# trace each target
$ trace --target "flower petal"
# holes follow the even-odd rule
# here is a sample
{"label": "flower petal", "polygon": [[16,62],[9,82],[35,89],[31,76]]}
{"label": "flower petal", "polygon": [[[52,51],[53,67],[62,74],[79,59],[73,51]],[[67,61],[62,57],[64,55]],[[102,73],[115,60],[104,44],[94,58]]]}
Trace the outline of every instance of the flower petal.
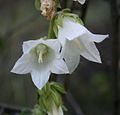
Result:
{"label": "flower petal", "polygon": [[56,52],[59,53],[61,45],[59,40],[57,39],[47,39],[49,40],[45,40],[44,43],[45,44],[51,48]]}
{"label": "flower petal", "polygon": [[88,32],[88,36],[90,37],[88,37],[90,40],[91,41],[98,43],[102,42],[103,40],[109,37],[109,35],[106,35],[94,34],[89,31]]}
{"label": "flower petal", "polygon": [[59,29],[58,38],[62,46],[64,46],[66,42],[66,39],[64,35],[61,31],[60,29],[62,28]]}
{"label": "flower petal", "polygon": [[91,61],[101,63],[101,60],[99,52],[96,47],[94,43],[95,42],[93,42],[89,40],[89,36],[87,34],[82,36],[79,38],[80,43],[82,47],[81,51],[80,52],[81,55],[85,58]]}
{"label": "flower petal", "polygon": [[62,54],[68,67],[70,73],[72,73],[77,67],[79,63],[80,59],[80,52],[79,54],[80,50],[74,42],[72,41],[67,40],[67,41],[64,47],[63,46]]}
{"label": "flower petal", "polygon": [[83,27],[85,26],[80,25],[80,24],[73,21],[72,19],[68,18],[64,18],[63,25],[62,27],[57,27],[59,28],[58,31],[59,29],[58,35],[58,39],[62,39],[60,38],[64,37],[63,40],[65,38],[69,40],[71,40],[75,39],[80,36],[86,33],[86,28]]}
{"label": "flower petal", "polygon": [[31,74],[32,80],[35,85],[38,89],[42,89],[43,86],[48,82],[50,74],[50,71],[46,69],[47,70],[43,69],[45,70],[35,69],[33,70],[32,70]]}
{"label": "flower petal", "polygon": [[23,53],[28,53],[32,48],[41,43],[43,43],[43,39],[39,39],[37,40],[31,40],[23,42]]}
{"label": "flower petal", "polygon": [[23,54],[18,60],[15,64],[15,65],[11,71],[11,72],[19,74],[25,74],[30,72],[32,68],[31,57],[29,54]]}
{"label": "flower petal", "polygon": [[54,59],[53,66],[51,68],[51,72],[57,74],[64,74],[69,73],[69,71],[65,62],[61,59],[56,59],[55,61]]}

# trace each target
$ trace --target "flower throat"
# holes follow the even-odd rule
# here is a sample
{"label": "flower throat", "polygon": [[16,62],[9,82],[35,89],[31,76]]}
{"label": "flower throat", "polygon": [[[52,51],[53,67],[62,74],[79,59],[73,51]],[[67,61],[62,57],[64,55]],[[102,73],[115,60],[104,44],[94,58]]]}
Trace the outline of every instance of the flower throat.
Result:
{"label": "flower throat", "polygon": [[48,48],[49,49],[47,45],[40,43],[42,44],[38,44],[34,49],[33,47],[32,52],[36,55],[37,59],[37,61],[39,64],[44,62],[47,58],[49,50],[48,52]]}

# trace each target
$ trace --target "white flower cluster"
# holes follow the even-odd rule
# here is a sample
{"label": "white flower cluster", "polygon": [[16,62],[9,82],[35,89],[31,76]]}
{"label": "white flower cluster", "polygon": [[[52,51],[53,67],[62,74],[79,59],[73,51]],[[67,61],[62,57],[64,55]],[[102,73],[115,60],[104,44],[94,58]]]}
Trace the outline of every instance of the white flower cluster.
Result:
{"label": "white flower cluster", "polygon": [[[105,35],[93,34],[78,21],[77,22],[75,18],[71,18],[72,15],[74,17],[74,14],[70,13],[67,13],[70,15],[64,15],[61,19],[63,20],[60,21],[59,17],[55,19],[56,25],[56,29],[53,30],[56,34],[57,39],[53,38],[54,39],[45,39],[33,40],[27,41],[23,43],[23,54],[16,63],[11,72],[19,74],[24,74],[31,73],[32,79],[32,80],[38,89],[41,89],[48,81],[51,73],[60,74],[71,74],[76,69],[78,65],[80,60],[80,56],[82,56],[87,59],[91,61],[101,63],[101,60],[99,52],[96,47],[94,43],[95,42],[99,43],[109,36]],[[84,0],[76,0],[78,1],[82,4],[86,1]],[[60,26],[59,21],[61,22],[62,21],[61,25]]]}

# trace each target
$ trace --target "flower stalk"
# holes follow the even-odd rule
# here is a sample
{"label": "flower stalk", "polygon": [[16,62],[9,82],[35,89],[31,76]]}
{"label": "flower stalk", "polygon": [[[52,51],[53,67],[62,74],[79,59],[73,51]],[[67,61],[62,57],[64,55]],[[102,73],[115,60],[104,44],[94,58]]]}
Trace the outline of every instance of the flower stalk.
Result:
{"label": "flower stalk", "polygon": [[50,39],[54,39],[55,37],[54,31],[53,31],[54,19],[52,19],[49,23],[48,38]]}

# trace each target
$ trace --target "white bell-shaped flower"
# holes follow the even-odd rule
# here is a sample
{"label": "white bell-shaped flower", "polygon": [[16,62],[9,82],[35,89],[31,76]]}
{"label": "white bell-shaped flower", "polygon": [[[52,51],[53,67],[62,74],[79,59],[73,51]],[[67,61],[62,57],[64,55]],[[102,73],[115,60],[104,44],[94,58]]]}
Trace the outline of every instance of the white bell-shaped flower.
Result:
{"label": "white bell-shaped flower", "polygon": [[72,1],[77,1],[82,4],[84,4],[86,0],[74,0]]}
{"label": "white bell-shaped flower", "polygon": [[108,35],[104,35],[94,34],[89,31],[89,30],[79,23],[76,22],[73,18],[65,17],[63,20],[62,26],[59,26],[58,24],[58,39],[59,39],[61,43],[63,48],[62,49],[62,53],[69,69],[70,73],[71,73],[75,70],[79,63],[80,57],[80,55],[89,60],[95,62],[101,63],[101,60],[99,52],[96,47],[94,43],[95,42],[99,43],[100,42],[104,40],[104,39],[108,37]]}
{"label": "white bell-shaped flower", "polygon": [[32,80],[38,89],[41,89],[47,82],[49,78],[51,73],[59,74],[63,74],[68,73],[68,69],[66,64],[62,58],[60,52],[59,54],[60,48],[60,44],[58,40],[56,39],[50,39],[46,40],[41,39],[37,40],[33,40],[27,41],[23,43],[23,55],[20,57],[11,71],[11,72],[19,74],[24,74],[31,73],[32,79]]}

